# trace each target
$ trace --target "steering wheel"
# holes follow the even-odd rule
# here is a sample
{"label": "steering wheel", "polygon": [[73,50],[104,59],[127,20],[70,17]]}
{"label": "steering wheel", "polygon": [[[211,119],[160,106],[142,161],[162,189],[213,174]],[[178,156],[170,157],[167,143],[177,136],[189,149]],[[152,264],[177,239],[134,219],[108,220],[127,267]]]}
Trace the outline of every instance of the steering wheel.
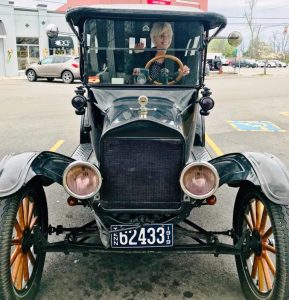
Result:
{"label": "steering wheel", "polygon": [[[146,69],[149,69],[153,62],[157,61],[156,60],[164,58],[165,59],[169,59],[173,61],[178,64],[179,68],[180,69],[182,70],[184,66],[180,59],[172,55],[158,55],[160,56],[156,56],[150,60],[149,60],[145,66]],[[168,85],[172,85],[181,80],[183,76],[183,73],[179,71],[178,74],[178,76],[173,80],[168,82]],[[163,85],[164,84],[160,82],[155,80],[155,82],[148,74],[148,79],[153,82],[153,84],[159,85]]]}

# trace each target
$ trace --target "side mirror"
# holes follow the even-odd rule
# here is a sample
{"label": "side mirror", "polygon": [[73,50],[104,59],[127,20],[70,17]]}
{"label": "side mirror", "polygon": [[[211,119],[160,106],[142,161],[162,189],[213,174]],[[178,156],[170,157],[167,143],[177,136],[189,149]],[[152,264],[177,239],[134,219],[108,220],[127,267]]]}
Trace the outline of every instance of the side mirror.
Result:
{"label": "side mirror", "polygon": [[242,42],[243,38],[241,33],[237,31],[234,31],[229,34],[227,39],[229,44],[234,47],[238,47]]}
{"label": "side mirror", "polygon": [[47,35],[50,39],[55,38],[57,37],[59,32],[58,27],[54,24],[49,24],[46,28],[46,33]]}

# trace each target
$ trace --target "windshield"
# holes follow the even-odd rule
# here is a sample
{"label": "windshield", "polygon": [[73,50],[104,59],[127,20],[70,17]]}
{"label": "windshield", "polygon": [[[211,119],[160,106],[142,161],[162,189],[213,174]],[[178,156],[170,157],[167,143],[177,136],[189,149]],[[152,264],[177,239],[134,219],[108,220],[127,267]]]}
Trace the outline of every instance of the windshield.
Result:
{"label": "windshield", "polygon": [[153,86],[166,85],[173,85],[194,86],[199,85],[202,56],[202,26],[197,22],[166,22],[115,20],[94,19],[92,20],[87,20],[84,27],[84,40],[85,44],[84,51],[84,78],[86,82],[91,85],[149,85]]}

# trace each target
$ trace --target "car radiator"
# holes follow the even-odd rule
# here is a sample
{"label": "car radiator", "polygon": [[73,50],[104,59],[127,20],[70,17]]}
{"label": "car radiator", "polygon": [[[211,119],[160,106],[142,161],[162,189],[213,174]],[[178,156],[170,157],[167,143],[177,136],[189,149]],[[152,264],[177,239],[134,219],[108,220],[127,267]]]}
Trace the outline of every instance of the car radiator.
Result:
{"label": "car radiator", "polygon": [[184,152],[183,147],[183,141],[179,139],[138,139],[116,138],[108,138],[103,141],[103,153],[101,167],[101,171],[103,178],[103,183],[101,191],[101,204],[104,209],[111,210],[176,210],[180,207],[182,194],[179,182],[179,177],[182,169]]}

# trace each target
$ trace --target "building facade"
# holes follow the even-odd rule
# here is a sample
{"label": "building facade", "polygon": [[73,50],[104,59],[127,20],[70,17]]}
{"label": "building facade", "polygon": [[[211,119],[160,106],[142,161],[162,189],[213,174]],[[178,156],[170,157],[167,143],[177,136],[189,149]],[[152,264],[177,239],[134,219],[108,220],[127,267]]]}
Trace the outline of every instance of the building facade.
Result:
{"label": "building facade", "polygon": [[[30,64],[38,61],[52,54],[59,55],[68,54],[77,55],[78,51],[78,42],[65,20],[65,11],[69,8],[82,5],[109,4],[119,4],[123,3],[134,4],[173,5],[183,5],[197,7],[205,11],[207,10],[207,4],[208,0],[112,0],[68,0],[66,4],[62,6],[56,11],[48,11],[46,5],[38,4],[35,9],[31,9],[15,7],[13,1],[5,0],[0,0],[0,77],[16,76],[23,73],[26,67]],[[59,37],[54,40],[49,40],[46,34],[46,26],[51,23],[56,24],[60,30]]]}

